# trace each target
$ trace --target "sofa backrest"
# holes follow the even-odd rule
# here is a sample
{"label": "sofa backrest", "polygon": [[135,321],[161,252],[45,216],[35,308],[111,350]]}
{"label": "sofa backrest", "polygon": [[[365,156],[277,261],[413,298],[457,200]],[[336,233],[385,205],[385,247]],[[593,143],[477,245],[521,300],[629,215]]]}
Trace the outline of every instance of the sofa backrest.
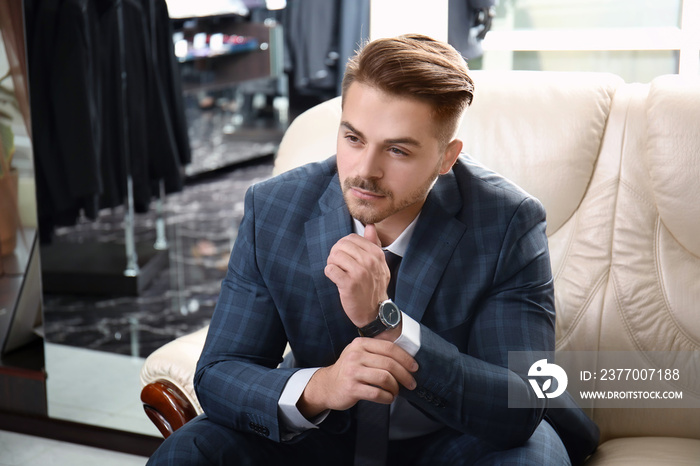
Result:
{"label": "sofa backrest", "polygon": [[[683,390],[684,403],[700,406],[700,231],[700,79],[687,80],[679,76],[663,76],[652,81],[650,85],[635,85],[623,145],[620,185],[615,211],[611,269],[606,291],[601,323],[600,350],[627,351],[645,367],[664,370],[678,368],[686,380],[666,385],[667,390]],[[700,439],[700,413],[698,409],[661,409],[655,408],[626,410],[598,408],[594,410],[594,418],[601,428],[603,439],[627,436],[674,436]],[[679,352],[671,361],[661,361],[652,351]]]}
{"label": "sofa backrest", "polygon": [[337,136],[341,117],[341,98],[337,97],[317,105],[306,111],[293,120],[283,137],[276,155],[273,171],[274,176],[302,165],[323,160],[336,153]]}

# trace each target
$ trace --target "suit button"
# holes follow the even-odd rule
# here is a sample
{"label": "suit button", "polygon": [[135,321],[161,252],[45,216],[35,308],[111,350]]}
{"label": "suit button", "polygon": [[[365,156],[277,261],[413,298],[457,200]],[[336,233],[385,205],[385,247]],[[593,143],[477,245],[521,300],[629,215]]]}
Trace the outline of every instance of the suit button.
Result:
{"label": "suit button", "polygon": [[250,422],[249,425],[250,429],[257,434],[267,437],[269,437],[270,433],[269,429],[268,428],[261,425]]}

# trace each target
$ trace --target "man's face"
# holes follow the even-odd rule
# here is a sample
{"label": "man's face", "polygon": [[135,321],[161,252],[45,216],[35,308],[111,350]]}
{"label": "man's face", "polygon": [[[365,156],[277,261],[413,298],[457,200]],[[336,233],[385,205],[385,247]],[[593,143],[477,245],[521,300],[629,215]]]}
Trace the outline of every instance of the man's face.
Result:
{"label": "man's face", "polygon": [[414,219],[422,207],[429,191],[440,173],[446,173],[454,162],[451,151],[441,146],[431,115],[431,107],[426,103],[416,99],[395,96],[355,81],[348,89],[345,96],[337,144],[337,164],[340,181],[346,203],[352,216],[365,224],[376,224],[382,222],[388,227],[403,229]]}

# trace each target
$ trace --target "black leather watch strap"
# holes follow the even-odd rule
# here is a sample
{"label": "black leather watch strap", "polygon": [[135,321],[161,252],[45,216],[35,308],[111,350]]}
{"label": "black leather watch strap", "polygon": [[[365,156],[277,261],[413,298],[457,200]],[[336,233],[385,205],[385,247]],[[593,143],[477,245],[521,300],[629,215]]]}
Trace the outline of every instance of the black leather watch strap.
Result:
{"label": "black leather watch strap", "polygon": [[387,330],[387,328],[384,324],[378,314],[376,319],[369,324],[361,328],[358,328],[358,334],[362,337],[373,337]]}

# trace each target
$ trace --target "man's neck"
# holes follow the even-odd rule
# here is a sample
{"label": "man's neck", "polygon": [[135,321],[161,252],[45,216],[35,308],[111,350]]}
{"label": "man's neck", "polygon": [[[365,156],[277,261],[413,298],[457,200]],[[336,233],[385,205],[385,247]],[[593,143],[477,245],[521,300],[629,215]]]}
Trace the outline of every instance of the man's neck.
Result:
{"label": "man's neck", "polygon": [[[418,220],[419,214],[410,224],[390,241],[383,241],[381,237],[382,247],[388,249],[392,252],[402,257],[404,256]],[[354,232],[364,237],[364,225],[356,219],[353,219],[353,226]]]}
{"label": "man's neck", "polygon": [[393,228],[390,226],[379,224],[375,224],[377,231],[378,237],[383,247],[393,244],[396,240],[407,227],[407,225],[400,225]]}
{"label": "man's neck", "polygon": [[392,244],[419,216],[425,203],[425,198],[420,201],[413,203],[381,221],[375,224],[378,236],[383,246]]}

